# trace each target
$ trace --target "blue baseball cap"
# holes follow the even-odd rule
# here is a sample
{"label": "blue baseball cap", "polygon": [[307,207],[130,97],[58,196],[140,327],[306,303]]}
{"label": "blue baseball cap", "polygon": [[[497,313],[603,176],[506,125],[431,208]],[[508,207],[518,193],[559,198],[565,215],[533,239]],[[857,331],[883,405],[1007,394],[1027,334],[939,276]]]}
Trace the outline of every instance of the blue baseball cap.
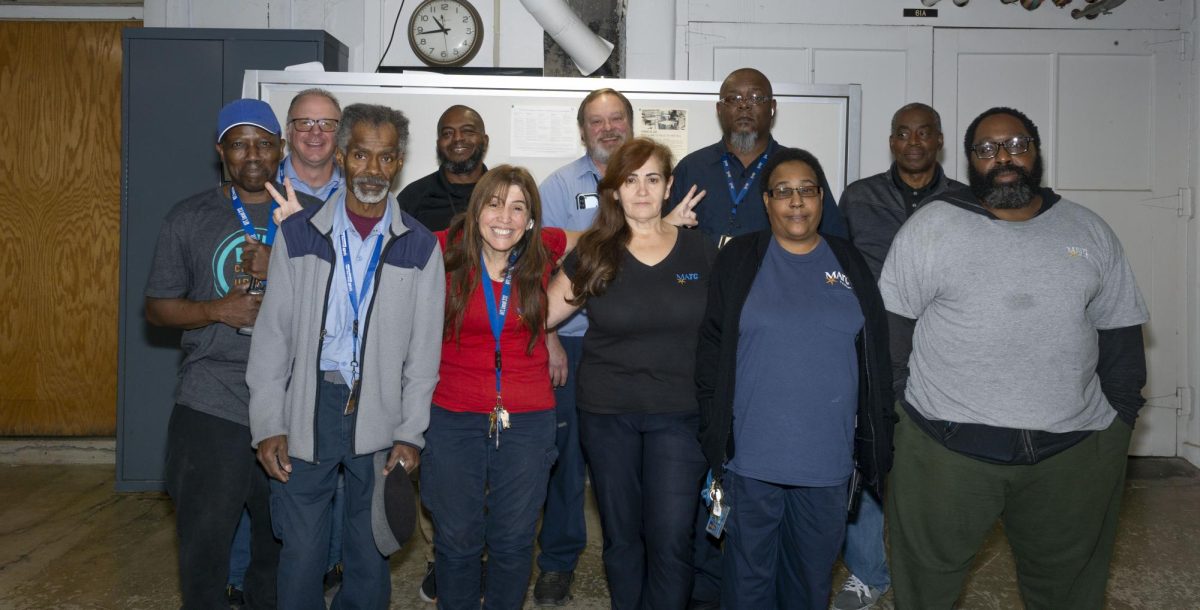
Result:
{"label": "blue baseball cap", "polygon": [[281,129],[274,112],[268,104],[260,100],[254,99],[238,99],[227,104],[219,111],[217,130],[217,142],[219,143],[226,132],[231,128],[242,125],[252,125],[260,128],[274,135],[280,135]]}

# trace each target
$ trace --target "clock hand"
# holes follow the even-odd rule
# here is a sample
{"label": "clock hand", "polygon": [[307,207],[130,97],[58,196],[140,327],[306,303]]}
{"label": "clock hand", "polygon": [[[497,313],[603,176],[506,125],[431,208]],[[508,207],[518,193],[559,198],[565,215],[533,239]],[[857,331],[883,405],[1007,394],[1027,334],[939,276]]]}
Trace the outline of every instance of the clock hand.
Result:
{"label": "clock hand", "polygon": [[446,28],[446,27],[435,15],[433,18],[436,24],[437,23],[441,29],[440,31],[444,33],[448,33],[450,30]]}

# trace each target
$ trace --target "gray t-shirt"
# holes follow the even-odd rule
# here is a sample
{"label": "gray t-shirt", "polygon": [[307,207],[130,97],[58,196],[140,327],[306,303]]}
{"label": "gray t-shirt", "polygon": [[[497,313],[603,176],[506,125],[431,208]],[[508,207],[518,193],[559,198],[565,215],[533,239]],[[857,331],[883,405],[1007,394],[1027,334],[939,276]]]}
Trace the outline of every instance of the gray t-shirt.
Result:
{"label": "gray t-shirt", "polygon": [[[232,286],[247,283],[250,277],[243,272],[238,262],[245,235],[229,199],[219,187],[195,195],[175,205],[165,219],[160,232],[145,293],[145,297],[207,301],[224,297]],[[220,322],[183,332],[181,346],[185,355],[180,368],[176,402],[192,409],[248,426],[249,393],[245,377],[251,337],[238,334],[235,329]],[[265,236],[269,215],[269,203],[244,205],[260,237]]]}
{"label": "gray t-shirt", "polygon": [[1115,414],[1102,392],[1096,372],[1098,353],[1097,330],[1140,325],[1148,320],[1147,310],[1119,241],[1109,226],[1092,211],[1064,199],[1030,220],[1019,222],[1002,221],[943,201],[929,203],[901,228],[887,257],[879,284],[887,311],[917,320],[905,399],[927,418],[1053,432],[1106,429]]}

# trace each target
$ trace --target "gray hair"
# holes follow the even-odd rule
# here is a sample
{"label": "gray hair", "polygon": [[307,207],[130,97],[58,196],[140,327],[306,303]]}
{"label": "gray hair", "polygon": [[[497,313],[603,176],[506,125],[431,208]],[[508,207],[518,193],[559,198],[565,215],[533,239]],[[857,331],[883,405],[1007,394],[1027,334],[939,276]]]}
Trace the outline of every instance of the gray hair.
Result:
{"label": "gray hair", "polygon": [[940,134],[942,131],[942,127],[940,115],[933,107],[927,104],[918,102],[914,102],[905,105],[895,112],[892,118],[891,125],[891,131],[895,132],[900,115],[910,110],[920,110],[928,112],[933,118],[936,129]]}
{"label": "gray hair", "polygon": [[290,122],[293,110],[300,100],[308,96],[319,96],[324,97],[331,102],[340,115],[342,111],[340,103],[336,97],[328,90],[321,88],[310,88],[298,92],[292,99],[288,108],[287,117]]}
{"label": "gray hair", "polygon": [[405,155],[409,133],[408,129],[409,121],[402,112],[382,105],[359,104],[352,104],[344,109],[341,121],[338,127],[336,138],[337,147],[345,156],[350,138],[356,125],[360,123],[365,123],[376,127],[389,124],[394,127],[398,136],[398,149],[401,157]]}

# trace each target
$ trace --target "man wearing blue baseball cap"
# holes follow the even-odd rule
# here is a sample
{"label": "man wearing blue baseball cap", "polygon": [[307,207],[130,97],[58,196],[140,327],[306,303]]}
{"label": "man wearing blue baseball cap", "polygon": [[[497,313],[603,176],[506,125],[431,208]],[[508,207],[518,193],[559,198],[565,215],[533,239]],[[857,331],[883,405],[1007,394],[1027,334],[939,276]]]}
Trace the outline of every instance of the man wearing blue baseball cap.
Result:
{"label": "man wearing blue baseball cap", "polygon": [[[182,329],[183,356],[176,399],[168,427],[166,483],[176,509],[182,607],[189,610],[228,607],[225,590],[231,540],[244,507],[252,518],[252,558],[245,580],[245,608],[275,608],[279,545],[273,535],[269,518],[269,486],[251,448],[248,412],[249,392],[244,378],[251,339],[241,332],[253,326],[262,299],[261,282],[266,281],[270,239],[274,233],[268,184],[276,176],[282,152],[281,128],[271,107],[260,100],[242,99],[227,104],[218,115],[215,148],[231,181],[185,199],[173,207],[161,228],[145,293],[145,316],[150,324]],[[319,205],[316,199],[299,194],[301,205]]]}

